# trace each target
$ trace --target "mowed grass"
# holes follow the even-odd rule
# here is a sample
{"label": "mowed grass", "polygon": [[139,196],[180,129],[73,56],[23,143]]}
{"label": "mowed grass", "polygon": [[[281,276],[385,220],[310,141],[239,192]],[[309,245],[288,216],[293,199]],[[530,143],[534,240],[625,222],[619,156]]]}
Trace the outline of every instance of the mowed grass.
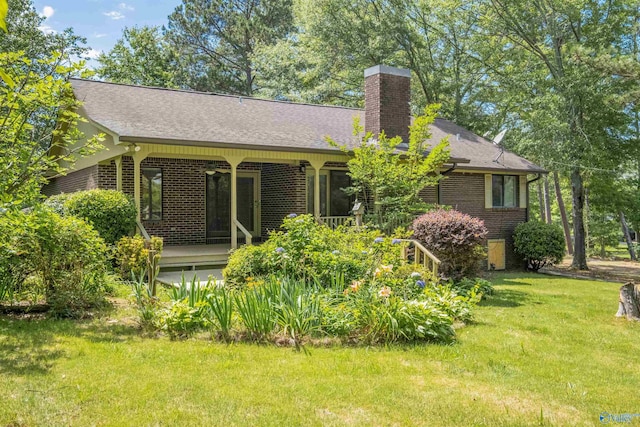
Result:
{"label": "mowed grass", "polygon": [[[640,325],[615,318],[619,285],[601,282],[572,280],[533,274],[513,273],[494,276],[497,291],[478,308],[475,323],[458,330],[459,341],[452,345],[310,348],[308,353],[267,345],[223,345],[204,340],[172,342],[165,338],[144,338],[134,328],[112,320],[130,314],[122,311],[105,318],[84,322],[45,320],[19,320],[0,317],[0,425],[201,425],[205,426],[250,425],[416,425],[435,426],[600,425],[599,413],[640,413]],[[630,425],[640,425],[639,416]]]}

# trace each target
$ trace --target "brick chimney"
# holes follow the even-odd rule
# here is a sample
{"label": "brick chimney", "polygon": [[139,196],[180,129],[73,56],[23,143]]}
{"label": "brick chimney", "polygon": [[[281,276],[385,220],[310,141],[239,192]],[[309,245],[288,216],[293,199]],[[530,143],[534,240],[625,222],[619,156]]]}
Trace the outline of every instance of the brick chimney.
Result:
{"label": "brick chimney", "polygon": [[409,128],[411,116],[410,109],[410,70],[391,67],[383,65],[377,65],[364,70],[365,84],[365,132],[371,132],[376,136],[383,130],[388,137],[401,136],[406,144],[409,139]]}

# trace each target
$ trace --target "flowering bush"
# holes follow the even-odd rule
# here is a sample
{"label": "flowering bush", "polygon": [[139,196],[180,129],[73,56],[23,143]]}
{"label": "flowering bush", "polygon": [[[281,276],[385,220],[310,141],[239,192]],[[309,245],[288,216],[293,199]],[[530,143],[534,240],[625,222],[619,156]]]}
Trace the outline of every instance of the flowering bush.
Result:
{"label": "flowering bush", "polygon": [[370,274],[381,265],[398,265],[401,261],[400,240],[392,238],[380,236],[378,231],[360,231],[350,228],[341,228],[334,230],[317,223],[311,214],[285,217],[282,227],[284,231],[273,232],[265,243],[259,246],[244,246],[235,251],[231,256],[224,272],[225,283],[235,286],[245,286],[247,277],[265,276],[280,271],[293,278],[314,280],[326,287],[335,276],[343,276],[347,282],[359,279]]}
{"label": "flowering bush", "polygon": [[483,221],[454,210],[439,209],[418,217],[413,224],[414,237],[420,241],[441,260],[440,272],[444,275],[456,279],[472,276],[478,271],[480,262],[485,256],[483,245],[488,233]]}

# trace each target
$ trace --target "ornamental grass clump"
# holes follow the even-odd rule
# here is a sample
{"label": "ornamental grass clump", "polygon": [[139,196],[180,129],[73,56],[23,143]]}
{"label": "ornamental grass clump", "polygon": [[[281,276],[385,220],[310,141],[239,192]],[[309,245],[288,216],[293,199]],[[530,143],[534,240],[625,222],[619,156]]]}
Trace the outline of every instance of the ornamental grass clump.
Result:
{"label": "ornamental grass clump", "polygon": [[415,238],[420,241],[441,261],[440,272],[443,276],[456,280],[465,277],[474,277],[480,267],[480,263],[485,257],[484,245],[488,232],[482,220],[454,210],[438,209],[420,216],[414,221],[412,226]]}

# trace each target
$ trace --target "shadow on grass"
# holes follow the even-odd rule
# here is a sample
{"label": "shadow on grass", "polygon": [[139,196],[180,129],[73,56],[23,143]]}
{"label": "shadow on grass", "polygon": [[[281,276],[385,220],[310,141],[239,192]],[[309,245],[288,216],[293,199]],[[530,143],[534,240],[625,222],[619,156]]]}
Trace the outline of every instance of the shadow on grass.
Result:
{"label": "shadow on grass", "polygon": [[52,369],[58,359],[68,356],[61,344],[65,337],[75,337],[94,342],[124,342],[129,340],[140,332],[134,327],[120,324],[106,324],[102,322],[82,321],[67,319],[54,319],[45,317],[27,318],[5,316],[0,318],[0,375],[34,376],[46,374]]}
{"label": "shadow on grass", "polygon": [[508,289],[502,289],[494,291],[492,295],[487,295],[479,304],[480,306],[499,307],[519,307],[529,299],[529,295],[520,291]]}

